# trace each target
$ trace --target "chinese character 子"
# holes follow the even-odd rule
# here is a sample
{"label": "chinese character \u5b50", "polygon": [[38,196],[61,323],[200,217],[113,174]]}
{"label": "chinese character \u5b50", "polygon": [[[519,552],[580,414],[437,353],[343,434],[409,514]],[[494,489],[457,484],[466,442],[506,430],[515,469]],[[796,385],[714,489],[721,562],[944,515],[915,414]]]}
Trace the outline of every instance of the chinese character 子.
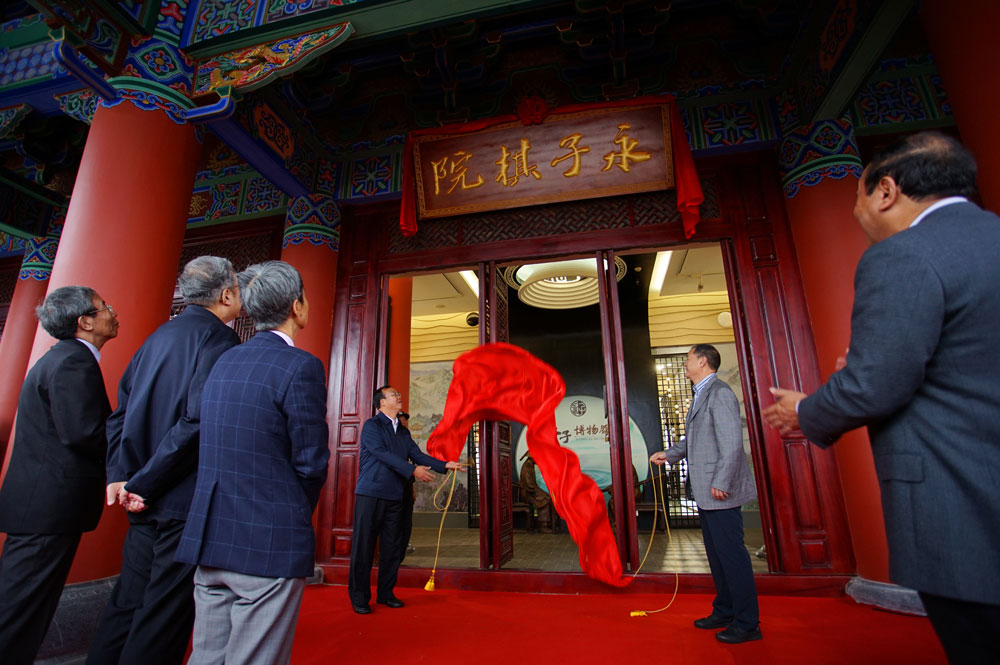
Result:
{"label": "chinese character \u5b50", "polygon": [[651,159],[652,153],[634,150],[638,145],[638,140],[630,138],[624,131],[631,128],[631,124],[623,123],[618,125],[618,131],[613,142],[621,148],[619,152],[609,152],[604,156],[605,164],[601,171],[609,171],[613,166],[617,166],[627,174],[630,170],[630,161],[639,162]]}
{"label": "chinese character \u5b50", "polygon": [[559,163],[568,159],[573,159],[571,168],[562,174],[566,177],[573,177],[579,175],[581,170],[581,154],[591,151],[588,146],[577,147],[582,135],[579,133],[574,133],[562,138],[559,144],[562,148],[569,149],[571,152],[565,155],[555,158],[551,161],[550,166],[554,167]]}
{"label": "chinese character \u5b50", "polygon": [[485,183],[481,175],[477,175],[477,180],[471,183],[467,182],[468,169],[465,163],[472,158],[473,154],[461,150],[454,153],[453,158],[444,157],[440,160],[431,162],[434,178],[435,195],[440,195],[441,181],[450,178],[450,186],[445,193],[450,195],[459,184],[463,190],[472,189],[480,186]]}
{"label": "chinese character \u5b50", "polygon": [[561,441],[564,444],[568,443],[570,436],[569,430],[562,430],[557,432],[557,436]]}
{"label": "chinese character \u5b50", "polygon": [[543,178],[538,171],[537,164],[528,164],[528,152],[531,148],[530,141],[524,137],[520,141],[520,151],[511,154],[505,145],[501,145],[502,152],[500,159],[495,162],[500,168],[496,180],[504,186],[514,187],[522,176],[530,175],[537,180]]}

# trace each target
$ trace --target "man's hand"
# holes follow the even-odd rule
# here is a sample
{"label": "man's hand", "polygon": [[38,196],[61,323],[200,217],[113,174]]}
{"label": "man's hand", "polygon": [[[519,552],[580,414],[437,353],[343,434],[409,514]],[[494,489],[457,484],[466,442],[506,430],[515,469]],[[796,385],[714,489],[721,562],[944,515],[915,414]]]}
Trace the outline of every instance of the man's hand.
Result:
{"label": "man's hand", "polygon": [[843,356],[840,356],[836,359],[834,371],[838,371],[846,367],[847,363],[847,356],[849,352],[849,346],[845,350],[845,351]]}
{"label": "man's hand", "polygon": [[714,499],[719,500],[724,500],[729,498],[729,493],[718,489],[714,487],[711,487],[711,492]]}
{"label": "man's hand", "polygon": [[763,412],[763,416],[767,423],[778,430],[783,434],[799,428],[798,416],[796,408],[798,403],[807,396],[804,393],[771,387],[770,391],[776,400],[774,404],[766,408]]}
{"label": "man's hand", "polygon": [[120,499],[120,503],[125,507],[127,511],[135,513],[144,511],[147,507],[144,498],[136,494],[128,492],[124,492],[124,495]]}
{"label": "man's hand", "polygon": [[665,453],[666,452],[660,451],[651,455],[650,460],[653,464],[659,465],[663,465],[668,463]]}
{"label": "man's hand", "polygon": [[460,461],[451,461],[446,463],[446,468],[450,470],[463,471],[465,470],[465,468]]}
{"label": "man's hand", "polygon": [[119,481],[117,482],[113,482],[107,485],[106,490],[106,502],[109,507],[118,501],[120,492],[126,483],[128,481]]}
{"label": "man's hand", "polygon": [[423,482],[429,482],[434,479],[434,475],[429,466],[416,466],[413,473],[413,477],[417,480]]}

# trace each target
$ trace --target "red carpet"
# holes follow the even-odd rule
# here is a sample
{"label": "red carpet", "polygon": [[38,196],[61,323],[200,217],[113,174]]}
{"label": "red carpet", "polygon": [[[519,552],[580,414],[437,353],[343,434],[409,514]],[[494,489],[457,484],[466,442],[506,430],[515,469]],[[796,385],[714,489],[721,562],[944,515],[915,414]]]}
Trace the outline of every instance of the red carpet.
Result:
{"label": "red carpet", "polygon": [[690,622],[710,612],[710,595],[679,594],[670,610],[646,617],[629,617],[629,611],[657,609],[669,602],[669,595],[552,595],[482,592],[397,588],[397,594],[407,605],[397,610],[372,603],[373,613],[362,617],[352,612],[345,585],[307,587],[297,630],[292,661],[294,665],[342,663],[419,663],[523,665],[658,663],[682,665],[824,665],[918,665],[947,663],[927,619],[899,615],[856,604],[850,597],[828,598],[760,596],[762,641],[728,646],[716,641],[713,631],[696,630]]}

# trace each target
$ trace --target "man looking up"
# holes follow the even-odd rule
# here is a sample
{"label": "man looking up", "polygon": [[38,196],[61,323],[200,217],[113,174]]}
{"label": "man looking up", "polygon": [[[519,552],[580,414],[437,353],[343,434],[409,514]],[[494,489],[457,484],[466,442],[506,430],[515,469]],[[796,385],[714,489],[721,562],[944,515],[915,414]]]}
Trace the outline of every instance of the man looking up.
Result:
{"label": "man looking up", "polygon": [[371,585],[370,580],[376,542],[380,542],[380,555],[376,601],[391,608],[401,608],[404,604],[393,593],[406,542],[403,538],[402,500],[406,479],[411,477],[418,481],[427,482],[434,478],[431,468],[439,473],[463,468],[458,461],[445,462],[423,453],[411,437],[406,427],[400,427],[397,416],[402,410],[403,403],[400,392],[388,384],[375,391],[372,402],[378,413],[364,424],[361,435],[361,449],[359,475],[355,492],[355,504],[348,590],[353,609],[358,614],[370,614]]}
{"label": "man looking up", "polygon": [[733,644],[762,639],[757,598],[751,562],[745,546],[741,506],[756,497],[756,490],[744,449],[738,400],[729,385],[715,377],[721,363],[720,353],[710,344],[697,344],[689,350],[685,368],[686,377],[694,383],[694,398],[686,416],[686,437],[665,451],[654,453],[650,459],[656,464],[674,463],[686,457],[688,461],[688,483],[697,505],[706,552],[716,591],[711,615],[694,621],[695,626],[702,629],[725,628],[716,634],[717,640]]}
{"label": "man looking up", "polygon": [[122,552],[123,566],[99,625],[87,659],[87,665],[180,665],[184,656],[194,617],[193,582],[194,566],[173,561],[193,494],[198,455],[201,392],[206,378],[220,354],[239,343],[238,335],[226,325],[238,315],[241,304],[234,266],[225,258],[202,256],[187,262],[177,282],[186,306],[182,313],[158,328],[134,354],[119,384],[118,406],[108,421],[107,504],[117,501],[129,510],[129,525]]}
{"label": "man looking up", "polygon": [[102,345],[117,335],[119,325],[113,308],[89,287],[71,286],[54,289],[35,311],[45,331],[59,340],[27,373],[19,397],[11,461],[0,494],[0,531],[8,533],[0,560],[0,658],[7,665],[28,665],[34,661],[56,609],[82,533],[96,528],[102,512],[106,442],[105,424],[110,408],[99,363]]}
{"label": "man looking up", "polygon": [[311,517],[327,475],[329,458],[325,374],[321,360],[294,345],[294,339],[309,321],[309,307],[299,272],[288,263],[271,261],[249,267],[239,275],[244,305],[258,332],[251,340],[224,353],[206,381],[202,398],[202,430],[196,490],[176,560],[199,565],[195,577],[196,616],[190,665],[252,663],[256,665],[288,664],[306,578],[314,572],[315,538]]}
{"label": "man looking up", "polygon": [[966,200],[975,191],[976,163],[960,143],[935,131],[906,136],[873,158],[859,180],[854,214],[871,242],[856,268],[849,354],[829,380],[812,395],[772,388],[777,401],[763,412],[767,421],[783,433],[800,428],[806,438],[826,448],[844,433],[867,424],[880,486],[889,547],[890,578],[898,584],[917,590],[951,663],[1000,663],[1000,536],[1000,499],[996,493],[1000,472],[1000,280],[1000,218]]}

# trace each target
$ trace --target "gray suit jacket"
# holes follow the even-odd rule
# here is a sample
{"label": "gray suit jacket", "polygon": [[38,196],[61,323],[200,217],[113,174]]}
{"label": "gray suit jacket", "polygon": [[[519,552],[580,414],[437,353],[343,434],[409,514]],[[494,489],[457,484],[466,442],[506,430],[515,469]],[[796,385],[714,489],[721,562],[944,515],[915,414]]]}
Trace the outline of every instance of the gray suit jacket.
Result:
{"label": "gray suit jacket", "polygon": [[[686,427],[686,438],[665,451],[668,461],[674,463],[686,457],[688,461],[689,484],[696,502],[701,509],[716,510],[738,507],[756,498],[755,486],[743,447],[739,403],[731,388],[721,379],[717,377],[708,383],[687,416]],[[730,493],[728,499],[719,500],[712,497],[711,487]]]}
{"label": "gray suit jacket", "polygon": [[901,585],[942,596],[983,603],[1000,604],[1000,404],[1000,218],[969,203],[949,205],[930,214],[919,225],[896,234],[866,250],[857,267],[848,366],[832,375],[826,384],[799,404],[799,424],[806,437],[822,446],[831,445],[844,432],[867,424],[880,484],[890,552],[890,577]]}

